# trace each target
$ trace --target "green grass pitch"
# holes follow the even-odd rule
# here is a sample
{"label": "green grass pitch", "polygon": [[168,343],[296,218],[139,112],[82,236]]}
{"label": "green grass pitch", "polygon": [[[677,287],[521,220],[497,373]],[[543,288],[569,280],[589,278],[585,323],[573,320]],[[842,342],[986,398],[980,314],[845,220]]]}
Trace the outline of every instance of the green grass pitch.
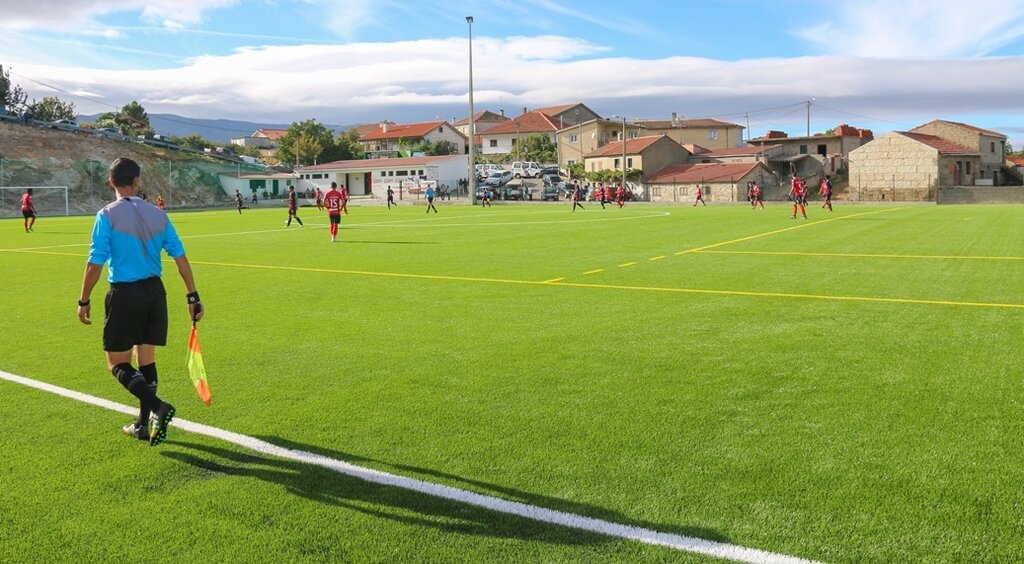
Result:
{"label": "green grass pitch", "polygon": [[[352,208],[332,246],[323,214],[303,207],[304,228],[283,228],[283,209],[171,213],[193,265],[208,315],[199,325],[214,405],[202,406],[187,377],[184,362],[188,325],[183,286],[172,264],[164,265],[171,319],[170,342],[158,355],[161,395],[176,405],[180,417],[397,474],[601,519],[823,561],[1012,561],[1024,559],[1024,207],[838,206],[832,216],[811,204],[809,220],[790,220],[788,206],[657,207],[637,205],[572,212],[563,205],[445,206],[427,217],[422,206]],[[175,428],[156,449],[121,436],[122,415],[0,380],[0,561],[702,561],[701,557],[511,517],[267,457]],[[75,311],[92,217],[40,218],[33,234],[24,234],[20,219],[0,221],[2,296],[0,369],[130,405],[134,401],[104,369],[100,324],[81,326]],[[104,279],[91,297],[99,305],[107,286]]]}

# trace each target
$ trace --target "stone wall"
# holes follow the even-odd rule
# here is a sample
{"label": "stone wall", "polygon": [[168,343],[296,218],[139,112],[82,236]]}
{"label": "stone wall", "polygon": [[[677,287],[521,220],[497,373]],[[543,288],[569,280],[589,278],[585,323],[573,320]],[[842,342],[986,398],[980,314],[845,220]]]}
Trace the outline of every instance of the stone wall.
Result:
{"label": "stone wall", "polygon": [[1024,204],[1024,187],[1016,186],[1012,187],[939,187],[937,204]]}
{"label": "stone wall", "polygon": [[931,199],[936,185],[944,183],[940,175],[940,158],[937,150],[897,133],[891,133],[878,138],[850,153],[849,190],[851,199],[873,201],[918,201]]}

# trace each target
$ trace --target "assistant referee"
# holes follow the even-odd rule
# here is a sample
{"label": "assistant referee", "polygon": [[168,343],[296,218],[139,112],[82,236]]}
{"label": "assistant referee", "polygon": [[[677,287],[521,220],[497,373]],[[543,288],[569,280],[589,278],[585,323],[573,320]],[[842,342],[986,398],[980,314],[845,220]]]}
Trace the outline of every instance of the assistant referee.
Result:
{"label": "assistant referee", "polygon": [[[100,276],[103,265],[109,261],[108,274],[110,289],[105,297],[103,341],[108,367],[120,384],[140,401],[140,412],[137,420],[123,428],[126,434],[149,442],[153,447],[165,440],[168,426],[175,414],[175,407],[157,397],[157,374],[155,348],[166,344],[168,325],[166,294],[161,279],[161,249],[173,258],[188,292],[186,296],[190,317],[195,322],[203,317],[203,308],[196,289],[192,271],[183,246],[172,224],[164,211],[138,197],[140,186],[140,167],[134,160],[121,157],[110,165],[108,184],[116,192],[117,200],[97,212],[77,312],[82,324],[90,325],[90,295]],[[138,361],[138,370],[131,365],[133,351]]]}

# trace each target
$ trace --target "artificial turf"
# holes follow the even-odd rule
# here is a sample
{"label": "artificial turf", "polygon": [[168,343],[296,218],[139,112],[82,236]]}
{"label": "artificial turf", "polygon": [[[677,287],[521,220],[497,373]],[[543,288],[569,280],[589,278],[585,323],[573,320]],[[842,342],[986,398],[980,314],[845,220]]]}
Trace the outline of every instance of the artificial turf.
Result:
{"label": "artificial turf", "polygon": [[[189,255],[208,314],[199,325],[214,401],[207,409],[193,393],[183,367],[188,325],[182,285],[171,263],[164,267],[171,314],[171,340],[158,357],[162,396],[176,404],[181,417],[381,470],[573,513],[818,560],[1008,561],[1024,557],[1022,371],[1024,327],[1024,207],[841,206],[831,216],[812,207],[810,220],[790,220],[788,208],[626,206],[623,210],[530,204],[475,208],[448,205],[428,217],[421,206],[351,208],[336,245],[330,243],[324,216],[308,208],[300,212],[308,226],[283,228],[282,209],[171,213]],[[691,560],[698,557],[500,515],[256,454],[176,429],[155,449],[119,435],[126,417],[0,380],[0,531],[0,560],[197,560],[495,561]],[[28,235],[17,220],[0,220],[0,262],[6,289],[0,325],[0,369],[128,404],[133,400],[104,369],[98,325],[80,326],[75,309],[92,217],[42,218]]]}

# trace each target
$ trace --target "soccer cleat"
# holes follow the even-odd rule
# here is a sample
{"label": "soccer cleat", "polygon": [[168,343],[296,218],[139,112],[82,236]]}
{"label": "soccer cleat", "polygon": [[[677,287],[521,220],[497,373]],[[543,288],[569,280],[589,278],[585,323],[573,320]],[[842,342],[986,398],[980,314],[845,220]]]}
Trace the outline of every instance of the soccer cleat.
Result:
{"label": "soccer cleat", "polygon": [[159,409],[154,412],[151,427],[149,439],[151,446],[155,446],[165,441],[167,429],[176,412],[174,407],[171,404],[164,402]]}
{"label": "soccer cleat", "polygon": [[126,436],[140,440],[149,440],[150,438],[148,429],[144,426],[137,426],[137,422],[133,422],[121,428]]}

